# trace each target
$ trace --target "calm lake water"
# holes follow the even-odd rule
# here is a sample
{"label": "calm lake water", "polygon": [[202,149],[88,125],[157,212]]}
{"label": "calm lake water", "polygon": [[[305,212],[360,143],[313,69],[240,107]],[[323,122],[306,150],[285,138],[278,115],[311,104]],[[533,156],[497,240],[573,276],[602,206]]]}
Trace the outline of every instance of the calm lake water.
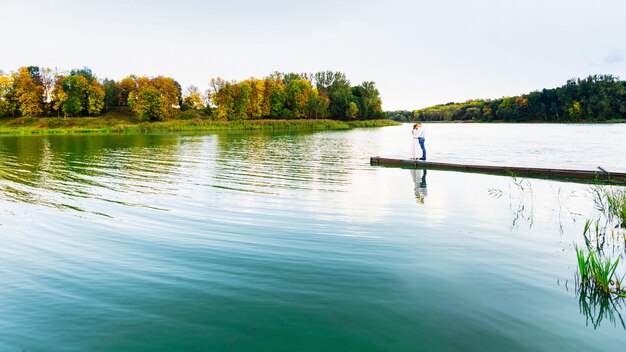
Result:
{"label": "calm lake water", "polygon": [[[410,145],[410,125],[372,129],[303,133],[254,133],[79,136],[0,137],[0,351],[560,351],[619,350],[626,342],[624,303],[607,306],[582,300],[575,286],[576,262],[574,244],[581,244],[584,222],[595,214],[589,185],[452,172],[412,170],[369,166],[369,156],[405,157]],[[428,124],[427,139],[430,160],[490,164],[584,168],[626,171],[626,125],[580,125]]]}

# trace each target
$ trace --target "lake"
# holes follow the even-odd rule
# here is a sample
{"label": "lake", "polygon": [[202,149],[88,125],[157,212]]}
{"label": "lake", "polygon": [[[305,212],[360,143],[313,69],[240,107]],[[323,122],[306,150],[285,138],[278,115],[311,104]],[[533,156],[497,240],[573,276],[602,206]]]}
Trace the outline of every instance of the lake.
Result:
{"label": "lake", "polygon": [[[393,127],[301,133],[247,133],[0,137],[0,351],[502,351],[613,350],[626,343],[624,298],[608,305],[586,300],[577,290],[575,244],[582,245],[584,223],[596,214],[590,185],[546,180],[369,166],[369,156],[407,157],[411,125]],[[626,125],[494,124],[428,124],[427,133],[428,160],[516,166],[539,166],[626,171]]]}

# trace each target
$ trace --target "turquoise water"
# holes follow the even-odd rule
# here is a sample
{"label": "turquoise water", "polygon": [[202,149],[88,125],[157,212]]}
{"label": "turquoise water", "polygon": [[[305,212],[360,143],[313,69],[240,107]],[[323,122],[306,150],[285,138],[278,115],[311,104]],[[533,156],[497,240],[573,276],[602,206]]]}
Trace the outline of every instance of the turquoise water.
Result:
{"label": "turquoise water", "polygon": [[[410,145],[410,125],[373,129],[304,133],[256,133],[17,137],[0,137],[0,351],[321,351],[453,351],[602,350],[617,349],[626,342],[626,331],[620,319],[626,312],[621,301],[595,316],[586,314],[576,289],[574,243],[581,244],[584,221],[595,214],[589,185],[473,174],[374,167],[369,165],[370,155],[404,157]],[[525,125],[441,124],[426,126],[430,160],[536,166],[626,170],[626,125]]]}

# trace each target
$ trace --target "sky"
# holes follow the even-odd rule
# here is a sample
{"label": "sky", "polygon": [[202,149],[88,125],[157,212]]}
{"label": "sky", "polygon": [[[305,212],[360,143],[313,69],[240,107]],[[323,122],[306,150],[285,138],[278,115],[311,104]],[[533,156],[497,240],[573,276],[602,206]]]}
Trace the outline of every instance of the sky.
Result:
{"label": "sky", "polygon": [[195,85],[205,91],[212,76],[241,81],[252,76],[261,78],[273,71],[294,72],[343,71],[355,86],[364,81],[375,81],[381,94],[384,110],[413,109],[454,101],[463,101],[474,98],[497,98],[563,85],[567,79],[596,74],[613,74],[626,80],[626,0],[529,0],[521,1],[493,0],[451,1],[368,0],[262,1],[242,0],[212,1],[109,0],[105,1],[49,0],[0,0],[0,71],[11,72],[22,66],[35,65],[67,70],[87,66],[100,78],[122,79],[130,74],[173,77],[184,87]]}

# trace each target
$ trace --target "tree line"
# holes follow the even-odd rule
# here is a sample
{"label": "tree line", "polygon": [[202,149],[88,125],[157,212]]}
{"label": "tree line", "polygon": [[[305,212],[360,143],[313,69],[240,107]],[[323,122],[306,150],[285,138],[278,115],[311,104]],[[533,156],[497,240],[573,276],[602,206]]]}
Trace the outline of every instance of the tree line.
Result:
{"label": "tree line", "polygon": [[181,111],[193,110],[217,120],[237,120],[271,118],[294,119],[309,119],[328,118],[349,120],[379,118],[384,117],[380,95],[374,82],[365,82],[357,86],[352,86],[344,73],[327,71],[312,74],[304,73],[285,73],[275,72],[262,79],[251,78],[240,82],[214,78],[209,81],[209,89],[204,92],[194,86],[190,86],[183,92],[180,84],[172,78],[163,76],[151,77],[131,75],[120,80],[98,79],[89,68],[76,69],[66,72],[59,72],[45,67],[27,66],[9,74],[0,73],[0,117],[18,117],[22,116],[43,117],[50,116],[67,117],[98,116],[116,107],[129,107],[140,121],[158,121],[174,118]]}
{"label": "tree line", "polygon": [[561,122],[598,121],[626,118],[626,82],[612,75],[592,75],[582,79],[569,79],[566,84],[560,87],[533,92],[523,95],[490,100],[475,99],[460,103],[449,103],[412,111],[401,111],[387,112],[387,116],[398,121],[477,121],[488,122],[495,121],[518,122]]}

